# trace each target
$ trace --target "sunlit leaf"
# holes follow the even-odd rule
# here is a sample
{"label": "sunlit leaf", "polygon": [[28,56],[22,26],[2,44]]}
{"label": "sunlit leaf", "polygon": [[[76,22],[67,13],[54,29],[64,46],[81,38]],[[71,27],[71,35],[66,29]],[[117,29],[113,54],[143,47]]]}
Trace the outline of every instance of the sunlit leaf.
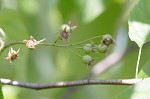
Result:
{"label": "sunlit leaf", "polygon": [[146,79],[142,79],[144,80],[130,87],[125,90],[124,89],[124,93],[123,91],[122,93],[118,95],[116,99],[150,99],[150,93],[149,95],[150,89],[150,83],[149,85],[150,81],[150,78],[144,78]]}
{"label": "sunlit leaf", "polygon": [[150,17],[149,19],[150,15],[150,8],[149,3],[150,5],[150,0],[139,0],[131,12],[131,14],[129,20],[129,36],[131,40],[136,42],[140,48],[141,47],[144,45],[142,44],[144,44],[150,40]]}

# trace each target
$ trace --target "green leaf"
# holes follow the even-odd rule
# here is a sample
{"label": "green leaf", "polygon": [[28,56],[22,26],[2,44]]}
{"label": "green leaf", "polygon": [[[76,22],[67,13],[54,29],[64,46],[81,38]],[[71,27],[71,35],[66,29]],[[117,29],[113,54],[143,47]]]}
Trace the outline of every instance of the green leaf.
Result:
{"label": "green leaf", "polygon": [[131,14],[129,20],[129,36],[131,40],[136,42],[140,48],[141,46],[142,48],[143,44],[144,44],[150,40],[150,8],[149,3],[150,5],[150,0],[139,0],[131,12]]}
{"label": "green leaf", "polygon": [[1,82],[0,84],[0,99],[3,99],[3,96],[1,86]]}
{"label": "green leaf", "polygon": [[150,83],[149,85],[150,81],[150,78],[144,78],[146,79],[142,79],[144,80],[130,87],[125,90],[124,89],[124,93],[123,91],[122,93],[118,95],[116,99],[150,99],[150,93],[149,95],[150,89]]}
{"label": "green leaf", "polygon": [[150,75],[150,71],[149,73],[150,69],[150,65],[149,67],[150,61],[150,60],[147,62],[146,63],[140,71],[138,75],[138,77],[142,78],[149,77]]}

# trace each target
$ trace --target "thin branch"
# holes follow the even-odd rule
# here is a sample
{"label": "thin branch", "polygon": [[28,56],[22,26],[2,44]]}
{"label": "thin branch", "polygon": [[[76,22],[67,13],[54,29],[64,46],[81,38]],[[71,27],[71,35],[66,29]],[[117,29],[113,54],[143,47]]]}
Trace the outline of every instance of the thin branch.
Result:
{"label": "thin branch", "polygon": [[94,39],[99,38],[104,36],[102,35],[98,36],[95,36],[88,39],[84,40],[83,41],[72,44],[70,45],[72,46],[79,45],[91,40]]}
{"label": "thin branch", "polygon": [[6,45],[0,50],[0,54],[7,48],[14,45],[25,44],[25,43],[21,41],[16,41],[18,42],[14,42]]}
{"label": "thin branch", "polygon": [[91,85],[103,85],[101,84],[106,85],[132,85],[138,82],[142,81],[142,79],[128,79],[112,80],[83,80],[75,81],[61,82],[51,83],[43,84],[33,83],[23,82],[15,81],[8,79],[1,78],[0,81],[2,84],[6,85],[10,85],[14,86],[23,87],[25,88],[38,90],[45,89],[60,88],[72,87],[76,86]]}
{"label": "thin branch", "polygon": [[[70,47],[80,49],[82,49],[82,47],[78,47],[75,45],[79,45],[84,43],[90,40],[102,37],[104,35],[100,35],[100,36],[91,37],[91,38],[84,40],[80,42],[74,43],[73,44],[61,45],[53,43],[54,44],[47,43],[49,44],[45,43],[40,43],[39,45],[49,46],[60,47]],[[17,41],[17,42],[10,43],[6,45],[0,50],[0,54],[7,48],[14,45],[25,44],[25,43],[21,41]]]}
{"label": "thin branch", "polygon": [[71,48],[67,47],[70,51],[81,58],[83,57],[83,56],[77,53],[73,50]]}
{"label": "thin branch", "polygon": [[141,48],[140,46],[138,56],[136,67],[135,79],[136,78],[137,80],[138,76],[138,71],[140,60],[142,50],[142,46]]}

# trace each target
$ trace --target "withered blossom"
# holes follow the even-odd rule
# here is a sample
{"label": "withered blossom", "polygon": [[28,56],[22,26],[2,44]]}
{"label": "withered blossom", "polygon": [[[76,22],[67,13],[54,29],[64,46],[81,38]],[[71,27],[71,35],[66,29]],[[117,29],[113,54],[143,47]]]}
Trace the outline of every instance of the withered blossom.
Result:
{"label": "withered blossom", "polygon": [[23,40],[27,47],[31,49],[33,49],[39,44],[45,40],[46,38],[39,41],[38,41],[35,39],[34,39],[33,35],[32,37],[31,35],[29,40]]}
{"label": "withered blossom", "polygon": [[8,57],[4,58],[10,61],[11,64],[12,62],[13,61],[18,58],[20,49],[19,47],[18,51],[13,50],[13,48],[11,47],[8,54]]}

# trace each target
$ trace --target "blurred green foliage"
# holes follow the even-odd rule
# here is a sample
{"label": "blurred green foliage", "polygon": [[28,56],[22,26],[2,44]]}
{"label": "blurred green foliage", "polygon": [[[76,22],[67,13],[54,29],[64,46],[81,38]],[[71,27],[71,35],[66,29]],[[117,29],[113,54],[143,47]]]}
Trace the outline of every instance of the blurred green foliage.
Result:
{"label": "blurred green foliage", "polygon": [[[68,41],[60,41],[57,43],[63,44],[74,43],[98,35],[109,34],[116,38],[118,37],[118,32],[122,26],[125,32],[121,32],[126,36],[128,35],[127,20],[128,16],[126,14],[130,9],[129,4],[131,3],[130,0],[0,0],[0,27],[5,31],[7,43],[29,39],[30,34],[38,40],[42,39],[46,37],[47,38],[46,43],[53,43],[56,39],[58,35],[54,34],[59,31],[59,27],[64,23],[67,23],[70,19],[73,24],[79,26],[72,34]],[[22,81],[29,82],[42,83],[62,81],[79,80],[86,76],[92,68],[87,68],[86,66],[82,61],[82,59],[75,55],[66,48],[62,48],[38,46],[35,50],[31,50],[27,49],[25,45],[16,45],[12,47],[16,50],[19,48],[21,49],[19,59],[15,60],[11,65],[7,60],[3,59],[7,56],[9,49],[6,49],[2,54],[0,58],[0,78],[5,78]],[[129,86],[123,86],[97,85],[95,86],[88,86],[80,87],[72,94],[68,94],[68,88],[61,89],[50,89],[38,91],[27,89],[9,86],[3,86],[4,99],[61,99],[59,98],[70,99],[95,99],[99,98],[106,99],[114,99],[121,92]],[[138,51],[138,47],[136,45],[132,46],[133,45],[130,41],[126,40],[125,41],[121,40],[118,44],[114,46],[116,48],[118,45],[122,45],[124,47],[117,49],[120,51],[127,46],[128,50],[122,59],[100,75],[97,75],[96,79],[116,79],[133,78],[135,73],[135,68]],[[148,44],[143,47],[140,66],[142,66],[149,61],[149,56],[150,56]],[[107,57],[109,55],[97,54],[92,56],[96,58],[96,62],[100,62],[102,59]],[[73,49],[78,53],[82,55],[85,55],[82,50]],[[94,44],[99,44],[101,39],[94,40]],[[133,91],[133,89],[130,94],[126,92],[126,95],[130,95]],[[109,53],[114,52],[111,48]],[[149,69],[150,68],[146,64],[146,68]],[[123,37],[121,39],[128,39]],[[142,70],[146,72],[148,71]]]}
{"label": "blurred green foliage", "polygon": [[1,88],[1,83],[0,85],[0,99],[3,99],[2,89]]}

